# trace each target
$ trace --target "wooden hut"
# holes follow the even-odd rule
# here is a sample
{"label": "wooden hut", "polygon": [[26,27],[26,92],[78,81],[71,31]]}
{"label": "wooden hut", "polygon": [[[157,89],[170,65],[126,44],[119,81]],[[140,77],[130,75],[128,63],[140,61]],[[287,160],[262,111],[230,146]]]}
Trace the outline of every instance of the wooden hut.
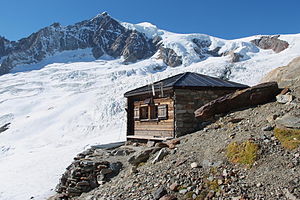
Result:
{"label": "wooden hut", "polygon": [[194,116],[194,111],[206,103],[226,94],[236,91],[238,89],[243,89],[249,86],[241,84],[235,82],[227,81],[217,78],[195,73],[186,72],[159,81],[127,92],[123,95],[127,98],[127,139],[134,139],[163,140],[181,136],[195,131],[199,129],[200,125],[199,121]]}

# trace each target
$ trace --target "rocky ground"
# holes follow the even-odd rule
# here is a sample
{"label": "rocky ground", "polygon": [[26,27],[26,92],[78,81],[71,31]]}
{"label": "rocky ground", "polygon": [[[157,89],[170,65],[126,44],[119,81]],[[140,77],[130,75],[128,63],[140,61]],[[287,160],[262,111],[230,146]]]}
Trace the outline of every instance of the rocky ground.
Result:
{"label": "rocky ground", "polygon": [[[300,148],[289,150],[283,148],[275,136],[273,130],[278,120],[285,115],[300,115],[300,106],[299,99],[295,98],[292,102],[286,103],[273,102],[220,116],[215,122],[198,132],[179,138],[180,144],[176,141],[165,143],[158,143],[152,147],[153,143],[143,144],[129,143],[124,146],[108,150],[91,149],[89,155],[82,155],[76,158],[75,163],[82,159],[90,159],[92,155],[98,155],[98,160],[104,160],[110,163],[122,162],[122,169],[109,179],[100,178],[97,183],[95,189],[77,196],[73,196],[72,199],[84,199],[88,200],[99,199],[146,199],[248,199],[288,199],[295,200],[300,198]],[[226,156],[226,149],[229,144],[235,142],[251,141],[259,146],[258,155],[252,167],[229,162]],[[59,194],[51,199],[69,199],[68,195]],[[105,168],[111,168],[108,163]],[[97,172],[101,174],[101,170]]]}

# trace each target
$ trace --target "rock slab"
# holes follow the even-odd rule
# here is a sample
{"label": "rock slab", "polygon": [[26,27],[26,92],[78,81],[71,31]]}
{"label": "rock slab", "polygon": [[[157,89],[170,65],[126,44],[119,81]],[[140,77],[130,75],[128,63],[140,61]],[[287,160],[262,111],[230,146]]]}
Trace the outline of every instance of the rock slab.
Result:
{"label": "rock slab", "polygon": [[203,120],[210,118],[217,114],[226,113],[233,110],[239,109],[266,103],[274,99],[280,91],[276,82],[267,82],[242,90],[223,96],[206,104],[194,112],[195,115],[198,119]]}
{"label": "rock slab", "polygon": [[286,114],[282,117],[276,119],[275,124],[276,122],[276,126],[284,128],[287,128],[300,129],[300,116],[294,115],[292,115],[288,113],[289,114]]}

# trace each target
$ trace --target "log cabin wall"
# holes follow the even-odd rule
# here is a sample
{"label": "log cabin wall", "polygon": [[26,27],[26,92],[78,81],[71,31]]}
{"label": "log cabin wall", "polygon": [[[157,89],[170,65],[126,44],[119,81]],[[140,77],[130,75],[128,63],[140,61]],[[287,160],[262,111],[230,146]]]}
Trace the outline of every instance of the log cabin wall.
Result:
{"label": "log cabin wall", "polygon": [[199,130],[201,124],[199,120],[196,119],[194,115],[194,111],[202,106],[207,103],[224,95],[232,92],[236,90],[235,88],[229,88],[217,89],[208,88],[199,90],[189,89],[174,89],[174,97],[175,131],[175,137],[179,137],[183,135],[191,133]]}
{"label": "log cabin wall", "polygon": [[[161,105],[167,105],[167,118],[165,119],[143,119],[135,120],[134,123],[134,135],[137,136],[145,136],[166,137],[174,137],[174,102],[171,96],[163,98],[154,98],[154,103],[156,106]],[[134,101],[134,108],[139,108],[148,106],[149,105],[145,104],[144,100],[140,101]]]}

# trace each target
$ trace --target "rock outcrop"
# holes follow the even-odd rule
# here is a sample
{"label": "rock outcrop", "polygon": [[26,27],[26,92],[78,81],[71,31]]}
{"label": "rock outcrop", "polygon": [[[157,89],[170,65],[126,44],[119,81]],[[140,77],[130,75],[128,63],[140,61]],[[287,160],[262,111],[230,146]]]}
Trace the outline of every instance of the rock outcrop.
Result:
{"label": "rock outcrop", "polygon": [[262,49],[271,49],[275,52],[278,53],[288,48],[289,44],[288,42],[278,39],[280,35],[276,35],[278,36],[263,36],[259,39],[252,40],[251,42],[255,44],[257,46]]}
{"label": "rock outcrop", "polygon": [[266,83],[260,84],[253,87],[249,88],[226,95],[219,98],[206,104],[200,108],[195,111],[195,116],[199,119],[205,120],[217,114],[226,113],[233,110],[244,108],[261,104],[266,103],[270,101],[275,98],[280,91],[276,82],[270,82]]}
{"label": "rock outcrop", "polygon": [[283,116],[276,119],[275,124],[276,122],[277,127],[284,128],[300,129],[300,115],[296,115],[288,113]]}
{"label": "rock outcrop", "polygon": [[172,67],[176,67],[182,64],[182,57],[177,55],[175,51],[172,49],[168,48],[160,47],[159,52],[160,50],[159,58],[164,60],[162,61],[167,64],[167,65]]}
{"label": "rock outcrop", "polygon": [[286,66],[280,67],[273,70],[266,75],[261,81],[262,82],[274,81],[278,82],[279,87],[282,88],[290,88],[296,96],[300,97],[300,57],[298,57],[294,59]]}
{"label": "rock outcrop", "polygon": [[11,49],[10,48],[11,42],[5,38],[0,36],[0,58],[3,56],[5,56],[9,54]]}
{"label": "rock outcrop", "polygon": [[201,59],[202,59],[208,56],[208,55],[215,56],[219,56],[218,54],[218,50],[220,49],[214,49],[213,51],[209,51],[208,48],[210,47],[211,43],[211,41],[207,40],[202,40],[195,38],[191,40],[193,41],[192,42],[197,46],[194,49],[197,54],[198,54]]}
{"label": "rock outcrop", "polygon": [[92,48],[93,55],[96,59],[100,57],[105,53],[113,57],[118,57],[123,56],[126,62],[136,62],[137,60],[147,58],[153,55],[157,50],[154,43],[142,33],[132,30],[127,29],[106,13],[103,13],[90,20],[86,20],[66,27],[60,25],[59,23],[55,23],[48,27],[46,27],[37,32],[32,34],[28,37],[13,43],[10,49],[6,48],[8,41],[3,38],[0,38],[0,56],[5,55],[9,56],[2,62],[0,69],[0,74],[6,73],[16,65],[37,63],[44,59],[46,56],[50,56],[58,52],[69,50]]}

